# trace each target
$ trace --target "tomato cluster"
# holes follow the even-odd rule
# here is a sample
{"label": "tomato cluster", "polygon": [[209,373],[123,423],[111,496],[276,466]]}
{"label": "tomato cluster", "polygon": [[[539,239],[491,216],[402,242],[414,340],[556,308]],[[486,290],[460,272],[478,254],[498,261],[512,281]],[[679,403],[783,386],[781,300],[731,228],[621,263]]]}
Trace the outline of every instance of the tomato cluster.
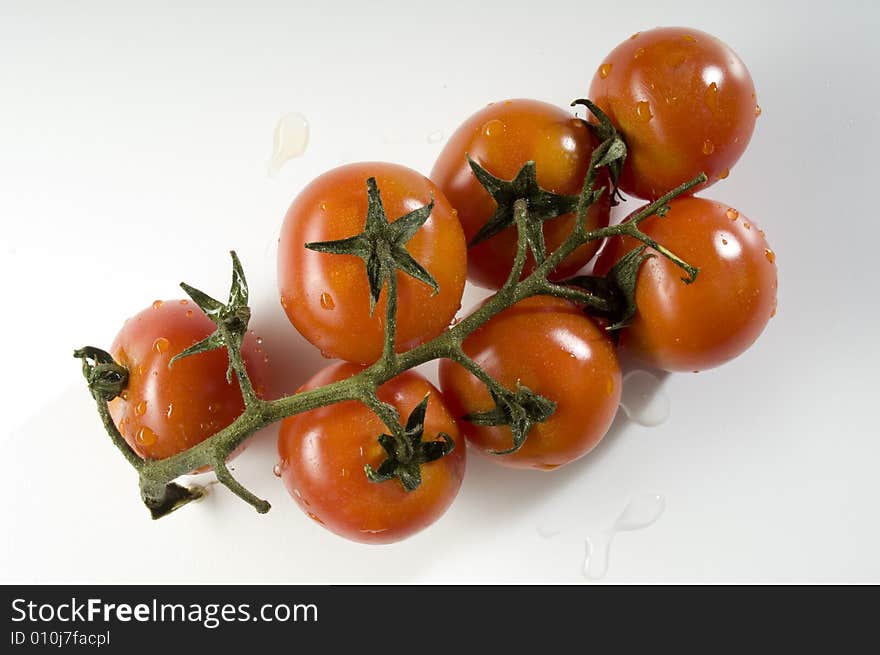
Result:
{"label": "tomato cluster", "polygon": [[[728,205],[692,195],[725,178],[747,146],[760,112],[750,74],[735,53],[713,36],[692,29],[660,28],[632,35],[598,65],[589,90],[589,119],[576,118],[572,111],[527,98],[494,102],[467,118],[447,142],[428,177],[397,164],[369,162],[345,165],[320,175],[295,198],[284,220],[279,244],[278,275],[281,305],[294,327],[327,357],[344,360],[316,373],[298,392],[309,393],[360,376],[374,375],[378,386],[372,396],[329,404],[284,418],[278,435],[279,473],[292,497],[310,517],[332,531],[360,542],[385,543],[411,535],[441,517],[458,492],[465,470],[466,444],[508,467],[552,470],[585,455],[604,437],[617,411],[622,387],[618,348],[650,366],[671,371],[703,370],[739,356],[759,335],[776,309],[776,258],[756,224]],[[241,391],[227,371],[229,359],[222,348],[186,357],[169,366],[170,357],[211,336],[216,324],[186,301],[156,303],[126,324],[112,348],[113,359],[128,369],[128,387],[109,407],[122,438],[144,459],[161,459],[180,453],[232,423],[244,410]],[[440,354],[439,390],[415,371],[381,377],[403,355],[453,328],[466,282],[507,293],[508,301]],[[707,179],[679,197],[637,209],[620,224],[634,229],[626,234],[609,226],[612,206],[626,194],[652,203],[703,172]],[[511,293],[577,230],[591,235],[545,272],[545,295]],[[252,335],[245,335],[241,352],[258,397],[264,397],[265,359]],[[587,178],[599,190],[585,211],[579,211]],[[523,206],[531,222],[527,251],[523,246]]]}

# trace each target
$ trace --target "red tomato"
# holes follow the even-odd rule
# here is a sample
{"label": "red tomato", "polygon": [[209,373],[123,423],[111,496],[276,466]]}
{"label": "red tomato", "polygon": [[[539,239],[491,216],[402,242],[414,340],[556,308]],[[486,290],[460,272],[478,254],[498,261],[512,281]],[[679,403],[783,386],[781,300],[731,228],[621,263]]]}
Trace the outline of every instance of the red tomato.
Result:
{"label": "red tomato", "polygon": [[[419,374],[409,370],[383,385],[378,390],[379,398],[397,408],[404,422],[415,407],[429,394],[423,441],[437,440],[441,432],[451,436],[456,446],[445,456],[421,466],[421,485],[408,493],[396,479],[372,483],[366,476],[364,468],[367,464],[377,469],[387,456],[376,437],[390,431],[371,410],[358,401],[348,401],[320,408],[287,418],[281,424],[278,441],[281,477],[288,491],[297,503],[312,519],[333,532],[354,541],[379,544],[401,540],[432,524],[444,513],[458,493],[464,473],[466,457],[465,445],[439,391]],[[361,367],[347,362],[326,367],[306,383],[301,390],[310,390],[351,376],[361,371]]]}
{"label": "red tomato", "polygon": [[463,233],[454,211],[442,192],[429,180],[413,170],[389,163],[356,163],[336,168],[318,177],[299,194],[287,211],[279,242],[278,277],[282,304],[289,319],[302,335],[326,355],[364,364],[373,363],[382,353],[387,288],[383,290],[374,312],[370,317],[370,292],[364,261],[357,256],[322,253],[303,248],[305,243],[338,240],[359,234],[364,230],[367,210],[367,178],[375,177],[389,222],[435,200],[430,217],[406,245],[408,251],[432,276],[439,286],[439,293],[435,294],[430,286],[398,271],[397,349],[402,352],[436,336],[448,326],[460,306],[466,275],[466,246]]}
{"label": "red tomato", "polygon": [[[666,258],[656,255],[642,264],[636,283],[636,316],[622,332],[619,344],[641,361],[662,369],[673,371],[703,370],[719,365],[741,354],[756,340],[776,310],[777,274],[774,253],[769,247],[762,231],[750,220],[729,206],[703,198],[680,198],[671,202],[669,211],[664,218],[653,216],[640,224],[642,231],[699,270],[698,278],[689,285],[684,283],[682,270]],[[610,239],[597,260],[595,273],[604,275],[622,255],[641,244],[629,237]]]}
{"label": "red tomato", "polygon": [[[214,332],[217,326],[194,304],[187,300],[158,301],[127,321],[109,349],[115,360],[130,371],[127,386],[120,396],[110,402],[109,409],[115,424],[126,441],[144,459],[163,459],[181,452],[199,443],[232,423],[245,409],[237,379],[227,382],[228,355],[225,348],[193,355],[178,360],[169,368],[171,358]],[[268,359],[254,335],[248,332],[243,342],[242,354],[257,395],[265,398],[269,367]]]}
{"label": "red tomato", "polygon": [[[535,161],[537,182],[542,189],[564,195],[580,194],[595,144],[589,129],[583,121],[576,119],[566,110],[537,100],[517,99],[490,104],[467,119],[451,137],[434,165],[431,176],[455,207],[469,243],[494,214],[497,204],[475,177],[467,161],[467,154],[495,177],[512,180],[527,161]],[[468,280],[480,286],[493,289],[500,288],[509,274],[516,250],[517,230],[513,226],[470,248],[468,260]],[[543,228],[548,253],[559,246],[574,228],[574,214],[566,214],[544,222]],[[595,242],[580,247],[557,268],[555,278],[563,278],[572,275],[592,258],[598,247]],[[606,226],[609,220],[610,202],[608,192],[588,211],[587,222],[588,230]],[[596,186],[608,186],[607,175],[603,172]],[[534,270],[534,262],[530,255],[524,273]]]}
{"label": "red tomato", "polygon": [[[503,455],[492,455],[493,461],[512,467],[549,470],[570,462],[588,453],[605,435],[616,413],[621,394],[621,374],[614,347],[605,334],[571,302],[551,297],[537,296],[522,301],[497,315],[469,336],[462,345],[465,353],[510,391],[519,383],[556,404],[556,410],[546,421],[534,424],[521,448],[514,453]],[[448,360],[440,362],[440,383],[450,409],[458,417],[492,410],[495,404],[485,386],[461,366]],[[464,420],[459,424],[469,442],[482,451],[504,451],[512,446],[512,435],[509,427],[477,425]]]}
{"label": "red tomato", "polygon": [[754,85],[746,66],[729,47],[711,35],[689,28],[667,27],[637,33],[616,47],[600,65],[591,83],[589,94],[592,101],[607,114],[627,142],[628,154],[620,179],[620,186],[623,191],[641,198],[654,199],[704,171],[709,178],[702,188],[726,177],[749,143],[759,112]]}

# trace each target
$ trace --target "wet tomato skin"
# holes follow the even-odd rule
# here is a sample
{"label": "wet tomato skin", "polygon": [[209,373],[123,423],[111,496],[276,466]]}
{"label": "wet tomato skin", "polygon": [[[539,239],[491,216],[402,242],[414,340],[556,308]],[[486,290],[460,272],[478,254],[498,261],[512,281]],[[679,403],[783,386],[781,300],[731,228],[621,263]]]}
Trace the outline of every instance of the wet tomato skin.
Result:
{"label": "wet tomato skin", "polygon": [[[579,194],[588,169],[591,154],[596,144],[586,124],[563,109],[537,100],[514,99],[490,104],[464,121],[450,138],[434,165],[431,176],[455,207],[469,243],[494,213],[497,204],[474,176],[466,158],[467,154],[494,176],[507,180],[513,179],[526,162],[535,160],[537,182],[542,189],[571,196]],[[497,289],[503,285],[511,268],[516,249],[516,228],[512,226],[502,232],[470,248],[468,260],[468,280],[481,287]],[[573,213],[544,222],[544,233],[548,251],[555,249],[570,233],[574,225]],[[576,250],[557,269],[554,278],[570,276],[590,260],[599,246],[589,243]],[[610,207],[608,195],[604,195],[588,212],[587,224],[589,229],[608,225]],[[596,186],[607,186],[607,177],[603,171]],[[530,254],[524,273],[530,272],[535,266]]]}
{"label": "wet tomato skin", "polygon": [[[169,368],[168,364],[173,356],[213,333],[217,326],[190,300],[158,301],[126,321],[109,350],[116,361],[129,370],[127,388],[109,404],[111,416],[124,439],[142,458],[163,459],[181,452],[199,443],[232,423],[244,410],[242,395],[236,379],[229,383],[226,379],[228,356],[224,348],[179,359]],[[266,398],[269,373],[269,360],[254,335],[248,331],[242,344],[242,356],[257,395]]]}
{"label": "wet tomato skin", "polygon": [[749,143],[759,112],[754,85],[748,70],[735,52],[714,36],[690,28],[663,27],[637,33],[619,45],[602,61],[593,77],[589,92],[589,98],[601,108],[621,132],[628,145],[628,154],[620,180],[620,187],[625,193],[644,199],[654,199],[702,172],[710,178],[698,190],[726,177]]}
{"label": "wet tomato skin", "polygon": [[452,207],[438,187],[419,173],[397,164],[366,162],[346,165],[327,172],[315,179],[295,198],[285,217],[278,246],[278,280],[282,306],[291,322],[303,336],[326,356],[366,364],[374,362],[382,352],[387,289],[383,290],[372,317],[370,313],[368,281],[364,261],[356,256],[322,253],[303,248],[306,243],[343,239],[360,233],[364,230],[367,208],[367,178],[375,177],[388,218],[391,222],[435,199],[433,210],[426,222],[406,245],[408,252],[433,276],[440,289],[435,296],[431,287],[398,271],[397,349],[403,352],[437,335],[447,327],[459,308],[466,277],[466,245],[460,224]]}
{"label": "wet tomato skin", "polygon": [[[393,543],[412,535],[439,519],[458,493],[465,470],[466,444],[439,391],[417,372],[407,371],[381,386],[378,391],[379,398],[397,408],[404,422],[414,408],[430,393],[425,424],[425,441],[436,440],[440,431],[448,434],[455,443],[453,450],[444,457],[421,466],[422,482],[418,488],[408,493],[396,479],[380,482],[370,482],[363,469],[368,464],[377,469],[387,455],[376,438],[388,430],[372,411],[358,401],[347,401],[316,409],[287,418],[281,423],[278,440],[281,477],[290,495],[308,516],[332,532],[354,541],[373,544]],[[319,372],[302,387],[302,392],[347,378],[363,370],[361,366],[345,362],[332,365]]]}
{"label": "wet tomato skin", "polygon": [[[720,365],[738,356],[757,339],[776,310],[777,272],[774,255],[758,225],[729,205],[702,198],[680,198],[672,201],[665,217],[653,216],[640,224],[642,231],[692,265],[699,268],[697,279],[689,285],[683,282],[681,269],[649,248],[646,252],[656,254],[642,265],[636,283],[636,314],[630,325],[621,331],[620,346],[645,364],[669,371],[700,371]],[[608,240],[595,265],[595,272],[602,275],[624,254],[640,244],[629,237]]]}
{"label": "wet tomato skin", "polygon": [[[537,296],[519,302],[494,317],[465,340],[463,346],[465,352],[506,388],[515,389],[518,382],[557,404],[556,411],[545,422],[534,424],[522,448],[510,455],[490,455],[493,462],[515,468],[554,469],[586,454],[604,437],[616,414],[621,392],[621,373],[614,347],[606,335],[571,302],[551,297]],[[458,417],[493,409],[494,403],[484,385],[461,366],[448,360],[441,360],[439,372],[440,385],[451,411]],[[512,446],[511,430],[506,426],[482,426],[461,419],[460,426],[469,443],[481,452],[506,450]]]}

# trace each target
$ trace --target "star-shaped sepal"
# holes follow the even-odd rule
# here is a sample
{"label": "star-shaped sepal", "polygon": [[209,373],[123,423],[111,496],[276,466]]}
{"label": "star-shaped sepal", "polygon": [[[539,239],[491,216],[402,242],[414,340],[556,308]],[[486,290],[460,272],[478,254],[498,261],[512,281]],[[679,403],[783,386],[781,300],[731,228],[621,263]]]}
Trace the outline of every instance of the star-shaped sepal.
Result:
{"label": "star-shaped sepal", "polygon": [[[246,280],[240,260],[235,252],[231,251],[233,265],[232,280],[228,300],[226,304],[185,283],[180,285],[193,301],[218,327],[214,333],[174,356],[169,363],[169,367],[182,358],[228,346],[240,348],[250,319],[250,309],[248,305],[249,292]],[[233,368],[231,360],[227,372],[227,381],[232,382]],[[227,344],[227,336],[235,343]]]}
{"label": "star-shaped sepal", "polygon": [[378,437],[378,441],[388,455],[376,470],[368,464],[364,468],[368,479],[373,482],[381,482],[397,478],[407,492],[416,490],[421,482],[421,465],[442,458],[454,450],[454,442],[448,434],[442,432],[437,435],[439,439],[431,441],[424,441],[424,423],[429,398],[427,394],[419,405],[412,411],[402,432],[396,436],[383,434]]}
{"label": "star-shaped sepal", "polygon": [[609,118],[601,109],[588,99],[576,99],[570,105],[583,105],[598,119],[598,123],[586,122],[600,144],[593,152],[591,163],[592,168],[607,167],[612,184],[610,200],[613,207],[621,201],[625,200],[620,191],[618,185],[619,178],[627,155],[627,147],[623,138],[614,126]]}
{"label": "star-shaped sepal", "polygon": [[540,262],[546,258],[546,251],[542,226],[543,222],[576,211],[580,197],[558,194],[542,189],[537,183],[535,161],[527,161],[512,180],[504,180],[493,175],[468,156],[467,160],[476,178],[496,202],[496,209],[493,215],[480,229],[472,239],[469,246],[474,246],[494,236],[515,223],[514,203],[522,198],[528,202],[528,216],[525,227],[527,240],[536,260]]}
{"label": "star-shaped sepal", "polygon": [[436,295],[439,291],[438,284],[427,270],[411,256],[405,245],[426,221],[433,210],[434,198],[427,204],[389,223],[375,178],[371,177],[366,181],[368,198],[367,217],[364,231],[357,235],[339,240],[307,243],[304,247],[318,252],[353,255],[361,258],[365,262],[370,291],[370,313],[372,314],[387,278],[399,270],[431,287]]}
{"label": "star-shaped sepal", "polygon": [[579,276],[566,281],[561,284],[580,287],[598,298],[603,306],[587,308],[588,313],[606,318],[612,322],[606,330],[615,331],[627,326],[634,316],[637,308],[635,298],[637,276],[642,263],[655,255],[645,253],[646,245],[629,250],[604,276]]}
{"label": "star-shaped sepal", "polygon": [[512,435],[513,443],[511,448],[501,451],[491,451],[494,455],[504,455],[513,453],[521,448],[534,424],[544,422],[555,412],[557,405],[554,401],[548,399],[532,391],[518,381],[516,391],[500,393],[490,389],[490,393],[496,405],[494,409],[464,416],[463,419],[478,425],[493,426],[510,426]]}

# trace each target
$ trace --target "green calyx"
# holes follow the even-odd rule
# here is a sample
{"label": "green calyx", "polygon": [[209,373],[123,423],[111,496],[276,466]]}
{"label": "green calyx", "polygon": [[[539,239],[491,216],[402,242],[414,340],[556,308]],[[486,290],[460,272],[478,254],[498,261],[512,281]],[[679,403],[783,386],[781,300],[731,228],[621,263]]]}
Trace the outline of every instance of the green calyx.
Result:
{"label": "green calyx", "polygon": [[503,451],[491,451],[494,455],[504,455],[513,453],[520,449],[534,424],[544,422],[555,412],[557,404],[522,385],[518,381],[516,391],[488,389],[496,405],[492,410],[467,415],[462,418],[476,425],[495,426],[510,426],[513,443],[511,448]]}
{"label": "green calyx", "polygon": [[538,185],[536,177],[536,165],[534,161],[527,161],[512,180],[504,180],[493,175],[468,156],[468,162],[476,178],[496,202],[496,209],[493,215],[480,229],[470,242],[471,247],[492,237],[516,223],[514,205],[517,200],[526,200],[528,208],[528,219],[525,224],[525,236],[537,262],[541,262],[547,257],[542,226],[543,222],[576,211],[580,197],[558,194],[544,190]]}
{"label": "green calyx", "polygon": [[407,492],[415,491],[421,483],[421,465],[442,458],[454,450],[454,442],[448,434],[442,432],[437,435],[440,439],[432,441],[423,441],[425,417],[429,396],[427,395],[411,413],[403,430],[395,430],[395,435],[383,434],[377,438],[388,456],[375,470],[368,464],[363,468],[370,482],[382,482],[397,478]]}
{"label": "green calyx", "polygon": [[646,246],[641,246],[633,249],[627,253],[603,276],[579,276],[566,281],[561,284],[582,288],[605,302],[600,310],[597,306],[584,308],[587,313],[609,319],[611,323],[607,329],[612,332],[627,326],[634,316],[636,311],[635,293],[638,274],[642,263],[655,255],[644,253]]}
{"label": "green calyx", "polygon": [[618,183],[627,154],[627,145],[609,118],[601,109],[588,99],[575,99],[570,106],[583,105],[598,119],[598,123],[586,122],[600,144],[594,152],[592,164],[593,168],[607,167],[612,184],[612,191],[610,195],[611,204],[616,205],[621,201],[625,200],[619,190]]}
{"label": "green calyx", "polygon": [[[228,300],[225,304],[186,283],[181,283],[181,287],[195,303],[218,327],[214,333],[172,357],[167,366],[171,367],[178,359],[233,345],[239,349],[250,319],[250,310],[248,306],[249,292],[242,265],[236,253],[231,251],[233,266],[232,280]],[[234,370],[231,359],[227,372],[227,382],[231,383]]]}
{"label": "green calyx", "polygon": [[433,210],[434,200],[392,222],[388,219],[375,178],[371,176],[367,181],[368,206],[365,228],[360,234],[340,240],[306,243],[305,248],[324,253],[354,255],[364,260],[370,289],[370,313],[372,314],[386,280],[398,270],[430,286],[436,295],[439,291],[437,283],[428,271],[412,257],[406,248],[406,244],[426,221]]}
{"label": "green calyx", "polygon": [[116,362],[109,353],[99,348],[89,346],[74,350],[74,357],[82,360],[82,369],[92,395],[98,400],[108,402],[120,395],[127,385],[129,373],[127,369]]}

